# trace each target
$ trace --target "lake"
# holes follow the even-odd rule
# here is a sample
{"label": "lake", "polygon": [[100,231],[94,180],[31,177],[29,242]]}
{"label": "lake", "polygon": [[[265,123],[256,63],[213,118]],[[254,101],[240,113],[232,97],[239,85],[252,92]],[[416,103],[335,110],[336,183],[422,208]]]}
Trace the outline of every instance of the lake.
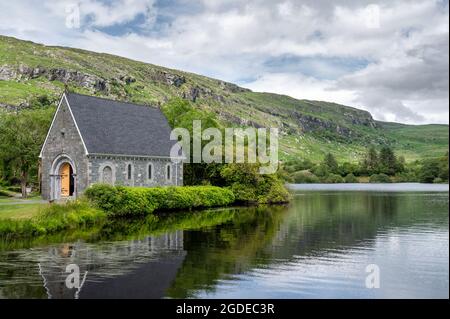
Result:
{"label": "lake", "polygon": [[449,298],[449,237],[448,218],[449,200],[448,185],[393,184],[387,185],[355,185],[292,185],[293,202],[285,206],[229,208],[161,216],[157,222],[152,219],[119,220],[68,233],[21,241],[0,240],[0,298]]}

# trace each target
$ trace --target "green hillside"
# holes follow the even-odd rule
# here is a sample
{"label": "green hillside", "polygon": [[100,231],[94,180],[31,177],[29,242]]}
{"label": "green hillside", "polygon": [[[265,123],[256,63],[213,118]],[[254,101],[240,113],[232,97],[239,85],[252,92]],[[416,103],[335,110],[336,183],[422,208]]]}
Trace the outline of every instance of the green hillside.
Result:
{"label": "green hillside", "polygon": [[368,145],[389,145],[409,160],[425,157],[434,157],[441,156],[448,150],[448,125],[431,125],[415,126],[375,121],[368,112],[337,104],[317,101],[299,100],[286,96],[268,93],[257,93],[223,81],[189,73],[131,60],[117,56],[61,47],[51,47],[7,37],[0,36],[0,109],[11,110],[28,107],[37,103],[56,103],[66,84],[75,92],[157,106],[166,102],[173,97],[180,97],[190,100],[196,107],[216,113],[224,125],[266,127],[279,127],[281,135],[280,145],[282,158],[308,158],[316,161],[321,159],[326,152],[331,152],[340,160],[357,161]]}

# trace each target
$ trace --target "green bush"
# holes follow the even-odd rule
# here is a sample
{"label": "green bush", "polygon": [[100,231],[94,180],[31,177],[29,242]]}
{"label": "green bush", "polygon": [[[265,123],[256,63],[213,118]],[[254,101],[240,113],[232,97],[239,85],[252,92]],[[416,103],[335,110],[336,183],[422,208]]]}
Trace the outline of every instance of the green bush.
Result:
{"label": "green bush", "polygon": [[267,204],[284,203],[290,201],[290,195],[283,183],[275,174],[259,174],[259,166],[255,164],[235,164],[229,164],[223,167],[220,173],[225,182],[230,188],[234,194],[236,202],[246,204],[251,204],[255,203],[260,204]]}
{"label": "green bush", "polygon": [[347,174],[344,179],[345,183],[358,183],[358,179],[351,173],[349,174]]}
{"label": "green bush", "polygon": [[382,174],[374,174],[370,177],[369,182],[372,183],[390,183],[392,182],[389,176],[385,174],[381,173]]}
{"label": "green bush", "polygon": [[12,192],[19,193],[21,192],[21,187],[19,186],[7,186],[6,189]]}
{"label": "green bush", "polygon": [[331,173],[331,174],[328,175],[324,180],[325,183],[344,183],[344,180],[340,175]]}
{"label": "green bush", "polygon": [[0,196],[3,196],[7,197],[11,196],[11,193],[5,190],[0,189]]}
{"label": "green bush", "polygon": [[232,191],[226,188],[222,188],[213,186],[195,186],[175,187],[135,188],[119,186],[113,186],[98,184],[92,186],[85,191],[86,197],[98,207],[111,215],[117,216],[126,215],[140,215],[149,214],[157,210],[173,210],[214,207],[231,205],[236,199]]}
{"label": "green bush", "polygon": [[304,171],[300,171],[293,174],[293,178],[294,182],[299,184],[308,183],[318,183],[320,182],[318,177],[314,174],[309,171],[305,170]]}

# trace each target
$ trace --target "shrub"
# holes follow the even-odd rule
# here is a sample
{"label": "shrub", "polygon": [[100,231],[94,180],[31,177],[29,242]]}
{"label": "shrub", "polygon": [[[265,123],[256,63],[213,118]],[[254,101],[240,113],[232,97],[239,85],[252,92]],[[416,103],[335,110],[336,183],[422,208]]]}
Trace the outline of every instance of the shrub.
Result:
{"label": "shrub", "polygon": [[404,172],[396,174],[393,179],[394,179],[394,181],[398,183],[407,182],[417,182],[419,181],[414,171],[407,171],[409,172]]}
{"label": "shrub", "polygon": [[316,176],[320,177],[324,177],[328,176],[330,172],[329,171],[328,167],[324,165],[320,164],[321,165],[318,165],[313,168],[312,167],[312,171]]}
{"label": "shrub", "polygon": [[11,193],[5,190],[0,189],[0,196],[4,196],[6,197],[11,196]]}
{"label": "shrub", "polygon": [[110,214],[115,216],[126,215],[140,215],[149,214],[156,210],[168,210],[185,209],[213,207],[230,205],[235,201],[235,197],[232,191],[228,189],[212,186],[196,186],[174,187],[137,188],[118,186],[117,187],[106,185],[98,184],[92,186],[85,191],[86,197],[98,207]]}
{"label": "shrub", "polygon": [[21,192],[21,187],[19,186],[7,186],[6,189],[12,192],[19,193]]}
{"label": "shrub", "polygon": [[434,159],[430,160],[425,160],[421,168],[419,176],[420,182],[425,183],[433,183],[434,179],[438,177],[440,171],[439,167],[439,163],[437,160]]}
{"label": "shrub", "polygon": [[345,183],[358,183],[358,179],[351,173],[349,174],[347,174],[344,179]]}
{"label": "shrub", "polygon": [[372,183],[390,183],[392,182],[390,178],[390,177],[385,174],[381,173],[382,174],[374,174],[370,177],[369,182]]}
{"label": "shrub", "polygon": [[294,173],[293,178],[294,182],[297,183],[301,184],[304,183],[319,183],[319,178],[314,174],[309,171],[305,170],[303,171],[301,171]]}
{"label": "shrub", "polygon": [[340,175],[336,174],[330,174],[325,178],[324,182],[327,183],[344,183],[344,180]]}
{"label": "shrub", "polygon": [[229,164],[223,167],[220,173],[226,184],[234,193],[236,202],[240,203],[249,204],[255,203],[262,204],[267,204],[284,203],[289,201],[290,195],[283,183],[275,174],[259,174],[259,166],[255,164],[235,164]]}

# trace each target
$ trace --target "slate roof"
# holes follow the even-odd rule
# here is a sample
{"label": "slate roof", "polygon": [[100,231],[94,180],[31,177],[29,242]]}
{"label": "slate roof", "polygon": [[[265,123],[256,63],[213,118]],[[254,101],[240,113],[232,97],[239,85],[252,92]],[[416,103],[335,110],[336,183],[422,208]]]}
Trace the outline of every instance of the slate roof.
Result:
{"label": "slate roof", "polygon": [[66,93],[67,99],[89,154],[105,154],[151,156],[170,156],[170,149],[177,141],[170,141],[170,135],[171,129],[166,118],[160,110],[154,107],[116,101],[72,93]]}

